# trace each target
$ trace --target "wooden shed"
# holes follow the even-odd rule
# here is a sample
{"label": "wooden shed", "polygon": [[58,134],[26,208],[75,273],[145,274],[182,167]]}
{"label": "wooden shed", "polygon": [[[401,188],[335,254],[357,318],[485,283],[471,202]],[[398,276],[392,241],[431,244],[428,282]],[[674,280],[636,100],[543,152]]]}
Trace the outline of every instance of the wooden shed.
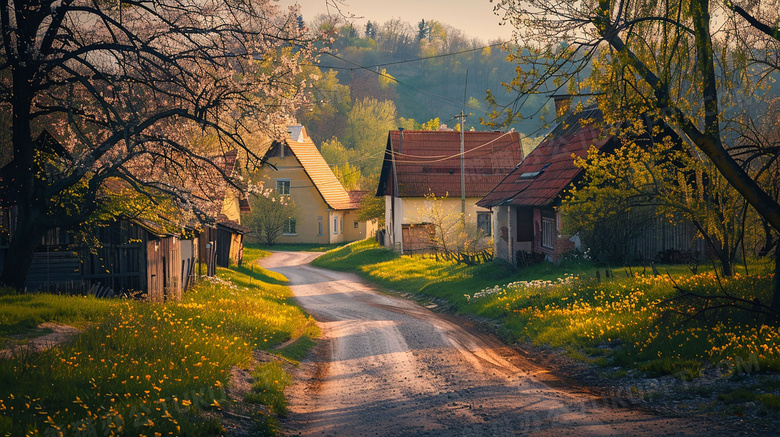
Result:
{"label": "wooden shed", "polygon": [[[107,297],[123,295],[133,296],[157,302],[181,299],[182,293],[191,283],[194,275],[198,242],[194,237],[186,238],[165,231],[162,226],[149,221],[120,218],[96,228],[93,236],[97,244],[91,247],[76,247],[70,235],[60,229],[50,230],[42,239],[40,246],[35,251],[25,285],[26,291],[38,291],[68,293],[81,293],[90,292]],[[6,222],[13,223],[13,210],[5,213]],[[9,255],[1,247],[0,257]]]}

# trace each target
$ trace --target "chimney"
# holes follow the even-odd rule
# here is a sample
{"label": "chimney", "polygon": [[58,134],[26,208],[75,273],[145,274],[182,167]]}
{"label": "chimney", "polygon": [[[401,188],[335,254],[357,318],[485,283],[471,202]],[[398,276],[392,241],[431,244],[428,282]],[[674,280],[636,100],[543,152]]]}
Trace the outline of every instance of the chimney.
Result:
{"label": "chimney", "polygon": [[400,140],[399,145],[399,153],[403,153],[403,133],[404,129],[403,127],[399,127]]}
{"label": "chimney", "polygon": [[554,100],[556,112],[556,117],[561,117],[566,114],[570,111],[571,98],[572,96],[568,94],[562,94],[558,95],[553,95],[552,97]]}

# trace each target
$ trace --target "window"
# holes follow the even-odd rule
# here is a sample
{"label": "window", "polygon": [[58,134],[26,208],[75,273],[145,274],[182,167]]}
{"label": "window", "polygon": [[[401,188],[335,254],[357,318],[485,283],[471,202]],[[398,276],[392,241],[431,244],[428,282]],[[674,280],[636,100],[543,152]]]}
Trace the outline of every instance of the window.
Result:
{"label": "window", "polygon": [[339,221],[339,230],[343,235],[343,218],[340,218]]}
{"label": "window", "polygon": [[357,229],[359,228],[359,223],[358,221],[354,221],[354,228]]}
{"label": "window", "polygon": [[277,179],[276,182],[276,186],[277,194],[282,195],[289,195],[290,193],[290,180],[288,179]]}
{"label": "window", "polygon": [[297,235],[296,226],[296,219],[294,218],[290,218],[286,220],[285,219],[283,230],[283,235]]}
{"label": "window", "polygon": [[553,244],[555,232],[555,221],[554,217],[542,217],[542,239],[541,243],[542,247],[549,248],[553,248]]}
{"label": "window", "polygon": [[477,227],[482,231],[485,236],[491,236],[492,221],[492,217],[491,213],[477,213]]}
{"label": "window", "polygon": [[334,217],[333,222],[333,234],[338,234],[338,217]]}
{"label": "window", "polygon": [[323,228],[323,220],[322,216],[318,216],[318,235],[320,236],[324,235]]}

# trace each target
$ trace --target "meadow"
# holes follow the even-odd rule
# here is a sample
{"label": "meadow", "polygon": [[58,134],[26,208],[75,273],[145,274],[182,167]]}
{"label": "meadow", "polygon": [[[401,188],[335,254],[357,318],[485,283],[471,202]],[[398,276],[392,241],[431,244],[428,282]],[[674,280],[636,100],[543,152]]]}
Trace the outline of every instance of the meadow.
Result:
{"label": "meadow", "polygon": [[[0,341],[19,341],[19,336],[46,321],[77,326],[85,331],[70,342],[40,353],[21,353],[7,359],[0,359],[0,435],[192,435],[215,435],[223,432],[218,413],[230,402],[225,391],[233,366],[248,368],[253,362],[253,350],[267,351],[293,362],[302,358],[318,333],[315,322],[289,301],[291,293],[282,276],[255,266],[253,261],[267,253],[255,248],[246,248],[244,266],[218,270],[218,277],[205,279],[186,292],[181,302],[161,304],[135,301],[32,294],[0,296]],[[276,361],[257,365],[253,372],[255,385],[244,401],[261,405],[252,416],[260,430],[274,432],[274,415],[284,414],[286,405],[282,391],[290,379]],[[278,345],[298,338],[282,349]]]}
{"label": "meadow", "polygon": [[700,267],[695,275],[685,266],[659,266],[657,274],[650,267],[610,268],[585,260],[564,261],[558,266],[547,263],[519,269],[497,262],[474,266],[438,261],[430,257],[400,256],[366,240],[329,252],[314,262],[317,266],[341,270],[352,270],[384,289],[411,293],[421,300],[432,300],[448,306],[455,312],[488,320],[502,338],[511,343],[527,341],[563,349],[571,356],[595,365],[640,371],[649,376],[672,375],[688,380],[697,377],[705,367],[720,367],[725,374],[752,371],[780,372],[780,329],[764,317],[729,305],[727,300],[714,301],[723,308],[699,313],[704,305],[704,300],[690,299],[689,295],[727,295],[768,304],[771,298],[772,277],[770,263],[762,261],[751,262],[733,277],[720,278],[715,269]]}

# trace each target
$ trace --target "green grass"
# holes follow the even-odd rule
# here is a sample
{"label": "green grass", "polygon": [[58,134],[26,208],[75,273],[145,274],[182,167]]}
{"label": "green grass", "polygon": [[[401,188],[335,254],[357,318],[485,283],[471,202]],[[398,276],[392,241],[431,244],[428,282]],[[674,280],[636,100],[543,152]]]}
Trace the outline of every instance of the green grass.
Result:
{"label": "green grass", "polygon": [[[214,435],[222,432],[218,421],[204,418],[199,412],[206,409],[220,409],[225,403],[224,385],[228,384],[231,366],[248,366],[254,349],[273,351],[274,347],[288,340],[306,337],[309,341],[319,333],[314,321],[290,301],[291,291],[280,283],[285,279],[260,267],[220,269],[219,279],[200,282],[185,294],[182,302],[164,304],[43,295],[3,296],[0,307],[10,315],[23,308],[18,316],[6,315],[0,327],[8,332],[20,332],[23,326],[33,326],[40,321],[53,321],[87,327],[86,332],[69,343],[42,353],[21,354],[9,359],[0,359],[0,435],[42,434],[59,430],[70,436],[80,427],[87,433],[112,427],[119,435],[136,435],[157,432],[167,435]],[[263,254],[258,248],[248,248],[244,255],[248,265]],[[273,421],[266,418],[256,418],[258,423]]]}
{"label": "green grass", "polygon": [[763,261],[748,264],[750,275],[741,274],[730,278],[718,278],[711,267],[701,267],[695,276],[684,266],[660,266],[661,275],[654,276],[650,268],[612,268],[608,279],[605,267],[586,261],[563,262],[560,266],[546,263],[518,270],[498,262],[475,266],[467,266],[450,262],[438,262],[430,257],[400,256],[366,240],[327,253],[316,260],[315,265],[332,269],[353,271],[382,288],[412,293],[422,299],[439,298],[450,303],[455,312],[492,319],[507,342],[530,341],[562,348],[581,360],[596,364],[640,369],[651,375],[671,374],[683,379],[694,379],[706,363],[717,365],[734,374],[755,371],[780,371],[780,331],[751,314],[729,308],[707,313],[705,318],[693,319],[679,315],[675,311],[695,311],[701,303],[688,300],[667,301],[681,294],[675,287],[701,294],[719,293],[721,286],[731,295],[768,302],[771,298],[771,265]]}
{"label": "green grass", "polygon": [[95,322],[104,318],[109,312],[113,304],[110,300],[95,298],[91,296],[81,297],[41,294],[14,295],[0,295],[0,343],[4,340],[9,340],[11,336],[24,334],[45,322],[54,322],[84,328]]}
{"label": "green grass", "polygon": [[280,416],[284,416],[287,412],[287,401],[283,392],[286,387],[292,384],[292,379],[285,371],[283,367],[277,362],[271,362],[259,365],[255,370],[252,375],[255,381],[252,387],[252,392],[247,394],[245,400],[252,403],[259,403],[268,406],[273,413]]}

